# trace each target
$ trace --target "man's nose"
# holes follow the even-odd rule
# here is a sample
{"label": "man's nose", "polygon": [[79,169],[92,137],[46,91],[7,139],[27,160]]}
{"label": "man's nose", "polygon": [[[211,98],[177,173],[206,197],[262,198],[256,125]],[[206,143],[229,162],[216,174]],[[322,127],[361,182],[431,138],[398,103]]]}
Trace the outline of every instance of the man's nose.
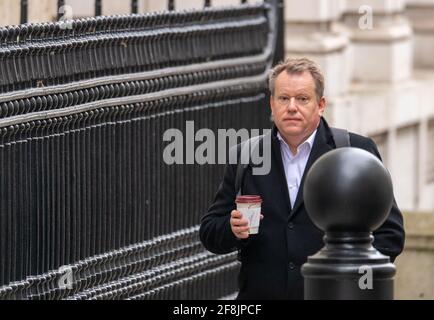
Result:
{"label": "man's nose", "polygon": [[295,100],[296,102],[295,97],[291,97],[289,100],[288,107],[288,111],[291,112],[295,112],[297,111],[297,107],[295,102]]}

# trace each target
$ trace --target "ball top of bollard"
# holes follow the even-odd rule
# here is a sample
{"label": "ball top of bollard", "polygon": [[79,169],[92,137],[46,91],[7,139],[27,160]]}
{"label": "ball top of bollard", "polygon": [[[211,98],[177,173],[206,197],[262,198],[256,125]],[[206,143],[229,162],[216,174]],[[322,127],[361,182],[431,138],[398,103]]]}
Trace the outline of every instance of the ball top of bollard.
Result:
{"label": "ball top of bollard", "polygon": [[305,205],[309,216],[317,227],[327,232],[368,232],[377,229],[385,221],[393,203],[393,189],[390,174],[378,158],[364,150],[356,148],[339,148],[324,155],[315,162],[307,174],[303,191]]}

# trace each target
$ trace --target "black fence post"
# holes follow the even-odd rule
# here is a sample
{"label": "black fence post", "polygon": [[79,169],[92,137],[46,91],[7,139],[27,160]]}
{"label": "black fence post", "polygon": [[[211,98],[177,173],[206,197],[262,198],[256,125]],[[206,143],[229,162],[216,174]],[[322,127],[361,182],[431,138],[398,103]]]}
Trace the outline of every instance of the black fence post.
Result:
{"label": "black fence post", "polygon": [[175,10],[174,0],[169,0],[168,3],[168,10],[171,11]]}
{"label": "black fence post", "polygon": [[279,62],[280,61],[284,60],[285,55],[284,38],[284,27],[285,23],[284,16],[284,0],[279,0],[277,5],[278,19],[277,39],[276,48],[276,52],[273,63],[275,64]]}
{"label": "black fence post", "polygon": [[273,60],[273,65],[274,65],[283,60],[285,56],[284,39],[284,23],[285,25],[284,16],[284,0],[266,0],[264,1],[270,3],[270,5],[275,6],[277,16],[276,27],[276,35],[277,39],[275,46],[275,52]]}
{"label": "black fence post", "polygon": [[28,0],[21,0],[20,17],[20,23],[23,24],[27,23],[28,21]]}
{"label": "black fence post", "polygon": [[102,0],[95,0],[95,16],[101,16],[102,14]]}
{"label": "black fence post", "polygon": [[138,0],[132,0],[131,3],[131,13],[133,14],[137,14],[138,12]]}
{"label": "black fence post", "polygon": [[393,192],[390,174],[377,158],[365,150],[353,148],[339,148],[328,153],[319,159],[311,168],[307,174],[303,192],[306,208],[309,216],[316,226],[325,232],[324,242],[325,246],[315,255],[308,257],[308,261],[302,266],[301,271],[304,278],[304,298],[308,300],[388,300],[393,299],[393,293],[395,269],[388,256],[383,255],[372,246],[373,238],[372,232],[381,226],[386,219],[392,207],[393,201]]}
{"label": "black fence post", "polygon": [[64,7],[65,3],[65,0],[58,0],[57,5],[57,20],[59,21],[61,18],[63,13],[60,12],[62,7]]}

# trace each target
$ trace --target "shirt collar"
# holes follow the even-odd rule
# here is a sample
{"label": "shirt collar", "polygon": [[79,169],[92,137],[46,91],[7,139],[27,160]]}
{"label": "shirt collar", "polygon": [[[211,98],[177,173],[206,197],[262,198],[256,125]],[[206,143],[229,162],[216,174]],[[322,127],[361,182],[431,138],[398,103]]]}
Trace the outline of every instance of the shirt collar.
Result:
{"label": "shirt collar", "polygon": [[[313,146],[313,145],[316,135],[318,129],[314,129],[316,130],[302,143],[298,146],[297,150],[297,154],[304,145],[306,145],[310,148],[308,149],[311,150]],[[277,131],[277,137],[281,143],[284,143],[289,149],[289,147],[285,141],[282,137],[279,131]]]}

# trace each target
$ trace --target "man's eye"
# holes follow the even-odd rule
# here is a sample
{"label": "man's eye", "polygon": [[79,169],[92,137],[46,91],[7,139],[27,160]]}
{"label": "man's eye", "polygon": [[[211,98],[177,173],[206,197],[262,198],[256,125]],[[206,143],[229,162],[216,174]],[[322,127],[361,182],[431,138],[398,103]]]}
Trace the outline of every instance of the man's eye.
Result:
{"label": "man's eye", "polygon": [[305,96],[299,96],[301,97],[297,97],[297,100],[300,102],[305,103],[309,101],[309,98]]}
{"label": "man's eye", "polygon": [[279,100],[283,102],[286,102],[290,99],[288,97],[282,96],[278,98],[280,99]]}

